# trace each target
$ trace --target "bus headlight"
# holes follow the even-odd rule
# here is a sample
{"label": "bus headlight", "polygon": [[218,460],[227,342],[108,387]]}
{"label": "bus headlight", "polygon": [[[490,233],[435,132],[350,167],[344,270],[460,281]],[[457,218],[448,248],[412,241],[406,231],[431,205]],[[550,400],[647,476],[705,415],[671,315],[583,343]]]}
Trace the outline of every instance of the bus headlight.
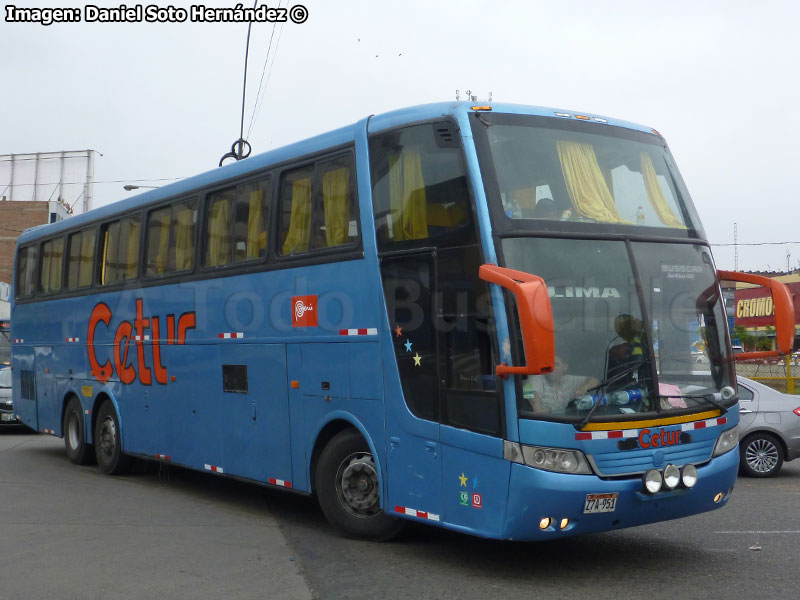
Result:
{"label": "bus headlight", "polygon": [[717,440],[712,455],[714,457],[725,453],[735,448],[738,443],[739,436],[738,435],[738,425],[737,425],[721,434]]}
{"label": "bus headlight", "polygon": [[522,445],[522,451],[525,463],[532,467],[548,471],[576,474],[591,474],[591,470],[585,457],[581,451],[555,448]]}
{"label": "bus headlight", "polygon": [[655,469],[651,469],[646,472],[643,477],[643,483],[645,488],[649,493],[654,494],[658,493],[662,489],[663,480],[661,472]]}

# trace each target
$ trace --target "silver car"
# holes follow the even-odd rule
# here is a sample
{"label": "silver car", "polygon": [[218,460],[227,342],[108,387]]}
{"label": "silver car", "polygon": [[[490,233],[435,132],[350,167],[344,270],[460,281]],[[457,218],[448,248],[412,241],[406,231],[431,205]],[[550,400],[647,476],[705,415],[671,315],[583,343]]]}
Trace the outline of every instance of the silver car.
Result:
{"label": "silver car", "polygon": [[800,396],[784,394],[755,381],[740,376],[737,377],[740,406],[740,473],[753,477],[769,477],[777,474],[785,461],[790,461],[800,456]]}
{"label": "silver car", "polygon": [[10,367],[0,365],[0,425],[10,423],[17,423],[18,421],[14,415],[12,399],[12,372]]}

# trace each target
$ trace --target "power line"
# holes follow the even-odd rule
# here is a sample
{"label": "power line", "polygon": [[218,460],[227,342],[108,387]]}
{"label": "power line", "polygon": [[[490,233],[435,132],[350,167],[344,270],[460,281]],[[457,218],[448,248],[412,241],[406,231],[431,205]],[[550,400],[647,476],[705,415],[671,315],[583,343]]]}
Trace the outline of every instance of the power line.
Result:
{"label": "power line", "polygon": [[710,244],[713,246],[758,246],[779,245],[783,245],[800,244],[800,241],[783,241],[781,242],[765,242],[743,243],[718,243]]}
{"label": "power line", "polygon": [[[270,37],[267,54],[265,60],[259,85],[256,99],[250,124],[248,128],[248,138],[253,127],[257,120],[260,109],[260,104],[266,95],[266,92],[277,52],[282,33],[283,25],[281,22],[278,37],[275,47],[275,51],[272,55],[272,60],[267,71],[267,64],[269,61],[272,47],[272,43],[277,25],[277,23],[273,23],[273,28]],[[267,75],[266,83],[263,88],[263,96],[262,93],[262,84],[264,80],[265,71]],[[283,0],[279,0],[278,7],[279,9],[282,1]]]}
{"label": "power line", "polygon": [[[134,179],[112,180],[103,180],[93,181],[93,184],[118,183],[138,182],[159,181],[175,181],[187,178],[185,177],[173,177],[171,178],[156,178]],[[79,181],[55,182],[18,183],[14,184],[9,184],[9,187],[32,186],[36,186],[57,185],[61,184],[66,185],[85,185],[86,181]]]}

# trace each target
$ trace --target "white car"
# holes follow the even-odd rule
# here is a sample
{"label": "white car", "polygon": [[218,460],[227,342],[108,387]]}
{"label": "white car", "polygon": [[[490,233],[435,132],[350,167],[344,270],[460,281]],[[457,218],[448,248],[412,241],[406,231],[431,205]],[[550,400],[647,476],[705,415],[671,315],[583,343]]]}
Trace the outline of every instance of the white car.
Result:
{"label": "white car", "polygon": [[19,423],[18,419],[14,415],[12,399],[12,371],[10,367],[6,366],[0,366],[0,424]]}

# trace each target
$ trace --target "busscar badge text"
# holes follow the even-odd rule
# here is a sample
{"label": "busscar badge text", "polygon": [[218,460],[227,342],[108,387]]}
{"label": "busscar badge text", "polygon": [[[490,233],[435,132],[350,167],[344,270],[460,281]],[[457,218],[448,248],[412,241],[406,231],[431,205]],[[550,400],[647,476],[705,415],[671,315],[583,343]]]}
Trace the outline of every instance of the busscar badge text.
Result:
{"label": "busscar badge text", "polygon": [[[110,327],[113,316],[110,308],[104,303],[100,302],[93,308],[89,321],[87,336],[87,350],[92,376],[101,383],[106,383],[115,372],[121,383],[132,384],[138,376],[141,385],[152,385],[154,377],[157,383],[167,385],[168,379],[167,367],[163,364],[161,352],[162,343],[184,345],[187,330],[196,328],[196,320],[194,311],[184,313],[176,320],[173,314],[166,315],[166,336],[162,336],[160,318],[156,316],[144,317],[142,299],[136,299],[136,317],[133,323],[123,320],[118,324],[115,332],[112,353],[113,363],[109,360],[102,364],[98,361],[95,345],[96,331],[101,324]],[[136,345],[136,366],[128,363],[129,350],[132,342]],[[151,361],[145,355],[145,341],[151,341]],[[147,365],[152,363],[152,368]]]}

